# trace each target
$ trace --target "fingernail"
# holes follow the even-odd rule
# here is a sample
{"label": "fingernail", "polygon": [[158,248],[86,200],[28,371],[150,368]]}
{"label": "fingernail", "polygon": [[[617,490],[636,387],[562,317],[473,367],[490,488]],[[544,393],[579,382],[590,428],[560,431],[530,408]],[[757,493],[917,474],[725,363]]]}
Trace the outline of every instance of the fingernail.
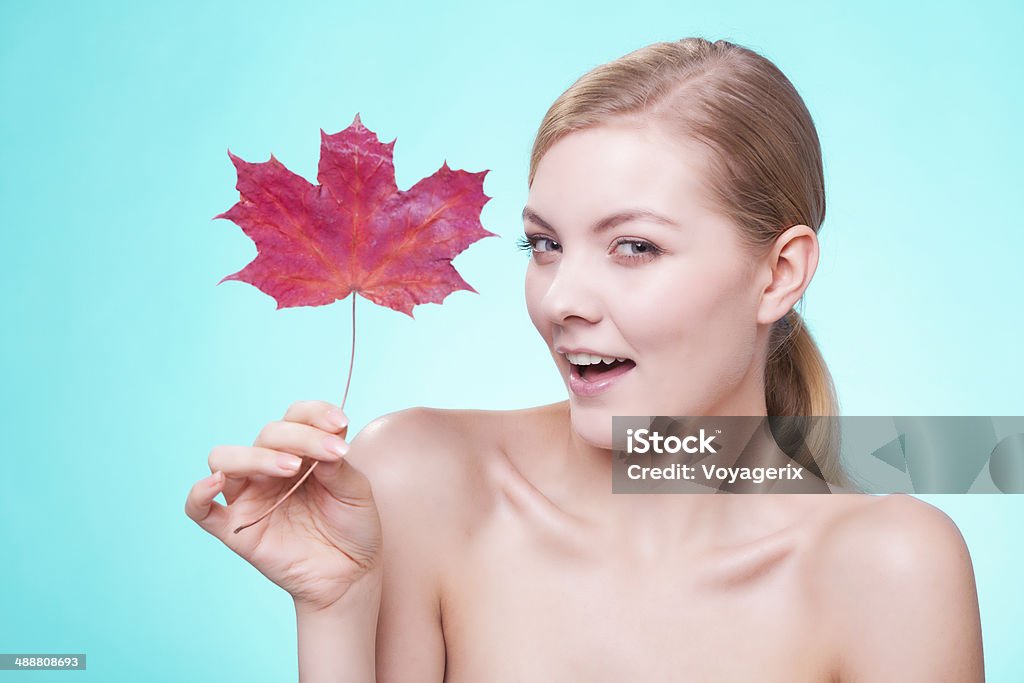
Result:
{"label": "fingernail", "polygon": [[301,466],[301,459],[296,456],[283,454],[277,456],[277,465],[282,469],[286,471],[295,471]]}
{"label": "fingernail", "polygon": [[324,438],[323,441],[324,446],[332,453],[340,457],[344,457],[347,453],[349,448],[345,441],[339,437],[331,435]]}
{"label": "fingernail", "polygon": [[339,408],[333,408],[328,411],[326,416],[329,422],[337,429],[341,429],[347,426],[348,422],[347,418]]}
{"label": "fingernail", "polygon": [[222,471],[217,471],[209,476],[207,479],[207,485],[212,488],[213,488],[220,484],[223,479],[223,475]]}

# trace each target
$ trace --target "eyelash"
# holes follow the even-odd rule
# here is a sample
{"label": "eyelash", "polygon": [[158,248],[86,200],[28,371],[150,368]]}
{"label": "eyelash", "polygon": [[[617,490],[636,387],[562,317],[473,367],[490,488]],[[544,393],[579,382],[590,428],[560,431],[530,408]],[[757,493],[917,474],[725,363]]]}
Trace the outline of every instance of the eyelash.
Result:
{"label": "eyelash", "polygon": [[[627,255],[624,257],[629,260],[649,260],[662,254],[663,250],[651,243],[645,240],[633,239],[623,239],[615,242],[615,247],[624,244],[643,245],[649,249],[646,253]],[[516,242],[516,248],[527,252],[531,257],[536,250],[536,243],[540,240],[547,240],[557,245],[557,242],[541,235],[520,235]]]}

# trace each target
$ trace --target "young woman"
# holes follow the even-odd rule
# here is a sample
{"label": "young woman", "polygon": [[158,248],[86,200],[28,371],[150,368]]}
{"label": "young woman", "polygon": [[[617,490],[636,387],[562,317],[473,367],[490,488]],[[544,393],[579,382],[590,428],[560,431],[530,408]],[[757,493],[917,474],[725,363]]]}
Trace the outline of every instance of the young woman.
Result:
{"label": "young woman", "polygon": [[[515,411],[408,409],[377,418],[347,445],[347,418],[335,405],[302,400],[261,430],[252,447],[218,445],[209,455],[210,476],[192,487],[186,514],[295,597],[301,680],[310,681],[913,681],[982,681],[983,667],[979,612],[970,556],[955,524],[937,509],[907,495],[613,495],[610,490],[612,415],[837,415],[828,369],[794,308],[814,275],[825,205],[820,147],[811,117],[793,86],[769,60],[732,43],[688,39],[651,45],[587,73],[558,98],[542,122],[531,160],[524,243],[531,253],[525,288],[528,311],[568,389],[568,401]],[[273,505],[314,460],[321,461],[311,478],[268,519],[236,535],[231,530]],[[826,481],[840,481],[842,471],[834,458],[821,464]]]}

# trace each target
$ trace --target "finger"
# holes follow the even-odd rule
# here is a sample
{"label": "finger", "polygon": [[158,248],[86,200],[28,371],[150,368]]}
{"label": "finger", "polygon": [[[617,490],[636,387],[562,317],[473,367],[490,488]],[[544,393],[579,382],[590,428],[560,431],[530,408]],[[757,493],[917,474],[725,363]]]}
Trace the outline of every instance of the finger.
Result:
{"label": "finger", "polygon": [[226,478],[223,491],[226,502],[231,505],[247,484],[250,478],[255,475],[263,475],[286,478],[296,475],[300,469],[303,460],[295,454],[259,447],[251,447],[236,445],[218,445],[211,450],[208,459],[208,464],[211,472],[223,471]]}
{"label": "finger", "polygon": [[283,419],[286,421],[303,423],[331,433],[346,435],[349,422],[348,417],[339,406],[324,401],[312,400],[294,402],[287,411]]}
{"label": "finger", "polygon": [[199,526],[219,539],[223,541],[229,531],[228,513],[225,507],[213,500],[221,491],[225,478],[223,474],[218,472],[195,483],[187,496],[185,507],[186,515],[195,521]]}
{"label": "finger", "polygon": [[343,459],[337,462],[321,462],[317,463],[312,476],[319,482],[331,497],[346,504],[363,505],[372,499],[371,485],[367,477],[359,470]]}
{"label": "finger", "polygon": [[348,444],[340,435],[328,433],[316,427],[301,423],[286,421],[275,421],[267,424],[261,431],[254,442],[254,446],[281,451],[325,461],[337,461],[348,452]]}

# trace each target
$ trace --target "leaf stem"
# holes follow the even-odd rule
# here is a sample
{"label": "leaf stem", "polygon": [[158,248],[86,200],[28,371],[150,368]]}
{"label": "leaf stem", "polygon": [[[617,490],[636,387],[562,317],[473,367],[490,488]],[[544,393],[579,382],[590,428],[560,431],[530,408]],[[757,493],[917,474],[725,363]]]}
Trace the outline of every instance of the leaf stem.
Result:
{"label": "leaf stem", "polygon": [[355,291],[352,292],[352,336],[350,362],[345,389],[340,409],[344,410],[345,403],[347,398],[354,365],[355,344],[356,336],[356,303],[357,295]]}
{"label": "leaf stem", "polygon": [[[282,503],[309,477],[320,461],[315,459],[311,465],[302,476],[275,504],[258,518],[233,530],[235,534],[248,527],[260,522],[268,516]],[[352,334],[350,362],[341,408],[343,411],[348,394],[354,367],[354,361],[356,334],[356,305],[357,293],[353,290],[352,295]]]}

